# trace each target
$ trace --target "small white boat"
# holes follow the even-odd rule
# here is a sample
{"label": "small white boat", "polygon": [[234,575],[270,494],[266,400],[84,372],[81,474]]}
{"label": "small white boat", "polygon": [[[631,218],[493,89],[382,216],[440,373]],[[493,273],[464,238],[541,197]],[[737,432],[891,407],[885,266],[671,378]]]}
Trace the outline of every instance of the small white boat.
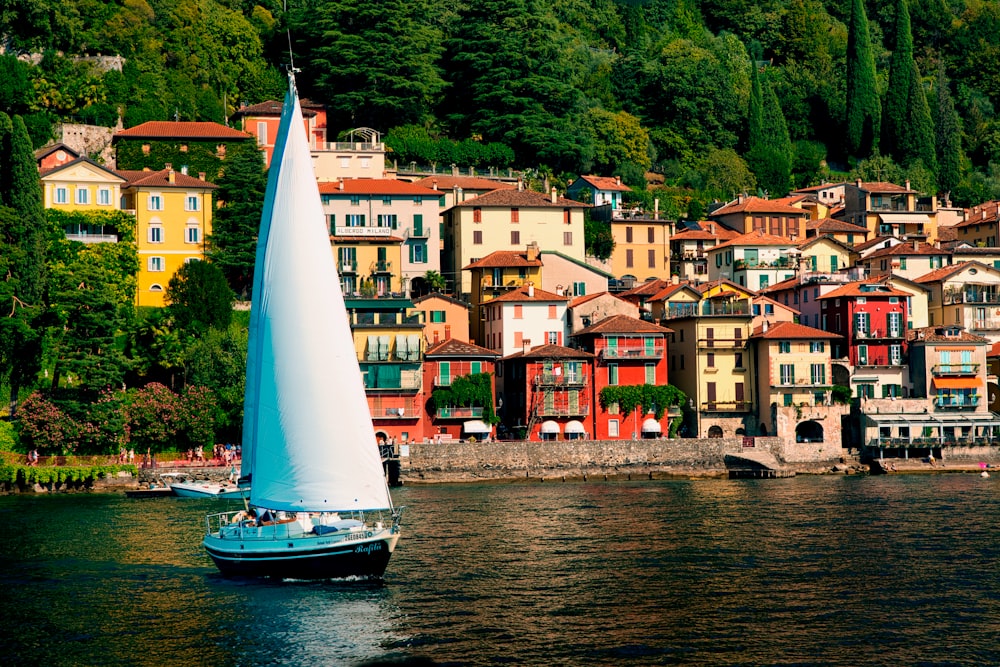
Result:
{"label": "small white boat", "polygon": [[237,484],[206,481],[195,481],[173,482],[169,486],[174,495],[187,498],[204,498],[237,499],[247,497],[250,489],[241,489]]}
{"label": "small white boat", "polygon": [[381,578],[400,536],[400,508],[393,508],[384,472],[317,185],[294,79],[291,73],[269,175],[258,241],[250,317],[240,485],[251,485],[249,511],[216,513],[207,517],[203,545],[223,575],[298,579]]}

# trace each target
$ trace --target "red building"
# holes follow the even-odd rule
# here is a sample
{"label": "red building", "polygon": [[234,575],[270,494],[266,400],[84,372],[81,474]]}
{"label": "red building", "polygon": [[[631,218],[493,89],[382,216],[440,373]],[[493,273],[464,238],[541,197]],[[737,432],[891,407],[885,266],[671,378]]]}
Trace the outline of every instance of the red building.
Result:
{"label": "red building", "polygon": [[479,374],[489,374],[489,396],[473,401],[474,405],[459,405],[464,402],[456,393],[456,400],[446,401],[428,401],[425,422],[428,426],[424,438],[449,440],[473,437],[481,439],[494,434],[493,426],[490,422],[495,413],[496,397],[495,365],[499,354],[474,344],[454,339],[448,339],[429,348],[425,354],[423,368],[423,385],[429,399],[435,390],[449,390],[456,378]]}
{"label": "red building", "polygon": [[[282,110],[282,102],[269,100],[258,104],[243,107],[236,111],[233,117],[244,131],[254,136],[258,145],[264,153],[265,167],[269,166],[272,157]],[[302,111],[305,127],[311,148],[322,147],[326,141],[326,112],[323,106],[310,103],[308,100],[302,100]]]}
{"label": "red building", "polygon": [[[666,335],[673,330],[625,315],[615,315],[576,332],[574,338],[582,348],[594,355],[593,396],[598,399],[604,387],[615,385],[668,385]],[[599,405],[601,401],[595,399],[595,409],[591,421],[595,439],[617,439],[621,437],[656,437],[669,431],[670,418],[665,411],[658,421],[653,414],[620,414],[616,405],[609,405],[607,411]]]}
{"label": "red building", "polygon": [[590,353],[553,344],[537,346],[529,351],[518,352],[502,359],[501,378],[503,405],[502,410],[505,432],[514,438],[529,440],[550,440],[583,438],[593,435],[594,394],[591,380],[593,357]]}
{"label": "red building", "polygon": [[904,387],[909,386],[907,343],[907,301],[908,293],[894,288],[886,283],[875,280],[848,283],[820,297],[821,329],[844,337],[844,343],[833,343],[833,359],[846,359],[853,369],[851,383],[857,387],[855,394],[860,397],[873,398],[904,397]]}

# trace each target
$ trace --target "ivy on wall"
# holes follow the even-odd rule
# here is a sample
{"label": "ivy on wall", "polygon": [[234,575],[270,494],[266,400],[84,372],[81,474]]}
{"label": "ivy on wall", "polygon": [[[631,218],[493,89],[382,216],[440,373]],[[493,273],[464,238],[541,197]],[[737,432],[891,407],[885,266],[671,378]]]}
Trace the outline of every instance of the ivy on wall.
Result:
{"label": "ivy on wall", "polygon": [[661,419],[668,407],[682,405],[687,399],[686,393],[671,385],[658,385],[645,384],[641,385],[618,385],[606,386],[600,391],[599,398],[602,408],[606,410],[613,404],[617,404],[620,412],[624,414],[630,414],[638,407],[642,407],[643,413],[652,412],[657,420]]}
{"label": "ivy on wall", "polygon": [[[257,150],[251,141],[231,141],[225,142],[217,140],[202,141],[190,140],[166,140],[160,141],[141,138],[130,139],[120,138],[116,145],[117,157],[117,168],[123,170],[138,170],[149,169],[155,171],[163,170],[168,163],[178,172],[185,166],[189,176],[197,177],[199,173],[205,173],[207,182],[215,182],[221,174],[225,158],[233,152],[247,148]],[[143,146],[149,146],[148,152],[144,151]],[[224,150],[219,150],[219,145],[224,146]]]}
{"label": "ivy on wall", "polygon": [[494,401],[491,378],[493,373],[480,373],[456,377],[451,382],[449,387],[434,389],[430,399],[430,412],[436,412],[439,407],[483,407],[483,421],[488,424],[495,424],[499,422],[494,409]]}

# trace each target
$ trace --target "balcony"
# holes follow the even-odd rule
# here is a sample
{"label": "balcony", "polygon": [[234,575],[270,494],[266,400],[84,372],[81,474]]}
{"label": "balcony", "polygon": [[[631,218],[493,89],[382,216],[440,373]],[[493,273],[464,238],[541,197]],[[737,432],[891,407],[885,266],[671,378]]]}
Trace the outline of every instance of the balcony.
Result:
{"label": "balcony", "polygon": [[798,389],[805,390],[828,389],[830,385],[824,381],[801,378],[797,380],[791,379],[779,379],[778,383],[769,385],[774,389]]}
{"label": "balcony", "polygon": [[373,420],[377,421],[382,420],[394,420],[417,419],[421,416],[416,400],[403,400],[401,403],[399,399],[384,400],[383,397],[369,397],[368,400]]}
{"label": "balcony", "polygon": [[989,319],[977,319],[972,322],[971,330],[976,331],[989,331],[1000,330],[1000,319],[987,318]]}
{"label": "balcony", "polygon": [[906,354],[899,358],[891,358],[879,355],[880,356],[869,356],[864,359],[859,359],[856,365],[859,367],[896,367],[908,365],[908,359]]}
{"label": "balcony", "polygon": [[611,359],[615,360],[630,359],[662,359],[665,352],[665,345],[641,346],[620,346],[613,348],[605,348],[600,351],[599,355],[601,359]]}
{"label": "balcony", "polygon": [[340,275],[347,274],[353,274],[357,272],[357,262],[352,260],[345,261],[339,261],[337,265],[338,271]]}
{"label": "balcony", "polygon": [[980,363],[968,364],[939,364],[932,367],[931,374],[937,376],[952,375],[976,375],[979,371]]}
{"label": "balcony", "polygon": [[875,329],[871,331],[863,331],[855,330],[854,335],[855,339],[864,340],[883,340],[904,339],[904,330],[892,328],[888,330],[882,329],[883,330]]}
{"label": "balcony", "polygon": [[670,257],[671,261],[679,262],[680,261],[707,261],[707,253],[702,249],[701,251],[688,251],[671,253]]}
{"label": "balcony", "polygon": [[943,295],[943,305],[962,304],[1000,304],[1000,293],[997,293],[996,289],[988,289],[983,286],[967,286],[962,290],[946,290]]}
{"label": "balcony", "polygon": [[749,260],[739,259],[735,261],[734,265],[736,270],[754,269],[785,268],[794,268],[797,264],[792,258],[782,257],[771,260]]}
{"label": "balcony", "polygon": [[118,236],[114,234],[77,233],[66,233],[65,236],[66,240],[81,242],[86,244],[97,243],[118,243]]}
{"label": "balcony", "polygon": [[701,404],[701,412],[749,412],[752,408],[752,402],[748,401],[706,401]]}
{"label": "balcony", "polygon": [[747,348],[747,340],[740,338],[733,339],[713,338],[702,338],[698,340],[698,348],[719,349],[725,350],[729,349],[742,350]]}
{"label": "balcony", "polygon": [[687,317],[713,317],[750,316],[750,306],[749,301],[743,300],[728,302],[708,299],[698,303],[668,303],[668,307],[664,315],[664,319]]}
{"label": "balcony", "polygon": [[569,375],[550,373],[541,373],[534,376],[533,381],[534,386],[561,387],[579,387],[587,385],[589,377],[583,374],[573,374]]}
{"label": "balcony", "polygon": [[540,417],[569,417],[588,416],[590,412],[589,404],[581,403],[577,405],[565,405],[541,406],[537,409]]}
{"label": "balcony", "polygon": [[391,261],[383,260],[378,260],[371,263],[369,268],[371,273],[391,273]]}
{"label": "balcony", "polygon": [[435,419],[460,419],[479,418],[483,417],[484,407],[439,407],[435,413]]}
{"label": "balcony", "polygon": [[976,395],[967,396],[957,395],[946,396],[938,396],[934,398],[934,404],[935,408],[947,410],[969,410],[977,408],[980,402],[980,397]]}
{"label": "balcony", "polygon": [[426,239],[430,237],[430,226],[423,226],[419,228],[406,229],[406,238]]}

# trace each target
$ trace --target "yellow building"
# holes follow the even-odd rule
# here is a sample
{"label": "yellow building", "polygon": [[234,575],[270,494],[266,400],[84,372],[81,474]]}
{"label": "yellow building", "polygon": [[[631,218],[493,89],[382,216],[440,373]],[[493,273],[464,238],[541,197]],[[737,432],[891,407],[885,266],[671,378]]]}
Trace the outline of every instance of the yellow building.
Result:
{"label": "yellow building", "polygon": [[823,235],[808,240],[798,246],[799,254],[799,261],[804,263],[805,271],[813,273],[835,273],[842,269],[853,266],[860,255],[849,246],[831,235]]}
{"label": "yellow building", "polygon": [[612,274],[620,279],[630,276],[641,282],[647,281],[653,278],[668,279],[670,275],[670,231],[674,223],[668,220],[648,217],[632,219],[614,217],[610,222],[610,228],[615,245],[610,261]]}
{"label": "yellow building", "polygon": [[[114,211],[119,210],[122,188],[126,181],[123,177],[85,157],[80,157],[62,165],[41,172],[40,176],[43,190],[43,203],[45,208],[66,211]],[[85,230],[79,230],[70,237],[88,237],[75,240],[96,241],[102,239],[90,238],[97,232]]]}
{"label": "yellow building", "polygon": [[859,179],[845,185],[844,211],[841,218],[851,223],[866,227],[873,238],[881,236],[891,236],[902,239],[925,239],[927,243],[934,244],[938,241],[937,218],[938,199],[933,196],[921,197],[919,193],[911,189],[909,180],[902,186],[885,182],[863,182]]}
{"label": "yellow building", "polygon": [[179,268],[189,261],[205,259],[205,239],[212,233],[212,192],[217,187],[201,178],[195,178],[175,171],[169,167],[159,171],[121,171],[117,173],[127,181],[122,190],[123,208],[136,216],[136,238],[140,263],[137,291],[137,305],[161,307],[165,305],[165,292],[170,279]]}
{"label": "yellow building", "polygon": [[455,292],[467,297],[472,291],[472,273],[461,270],[496,251],[521,251],[532,242],[547,250],[558,251],[572,259],[585,261],[584,212],[590,206],[558,196],[554,188],[549,194],[517,189],[513,190],[497,190],[458,203],[443,212],[443,228],[444,248],[441,259],[442,274],[455,288]]}
{"label": "yellow building", "polygon": [[914,281],[931,289],[928,308],[929,326],[960,326],[972,334],[987,338],[991,344],[1000,341],[1000,270],[975,261],[968,261],[943,267],[919,277]]}

